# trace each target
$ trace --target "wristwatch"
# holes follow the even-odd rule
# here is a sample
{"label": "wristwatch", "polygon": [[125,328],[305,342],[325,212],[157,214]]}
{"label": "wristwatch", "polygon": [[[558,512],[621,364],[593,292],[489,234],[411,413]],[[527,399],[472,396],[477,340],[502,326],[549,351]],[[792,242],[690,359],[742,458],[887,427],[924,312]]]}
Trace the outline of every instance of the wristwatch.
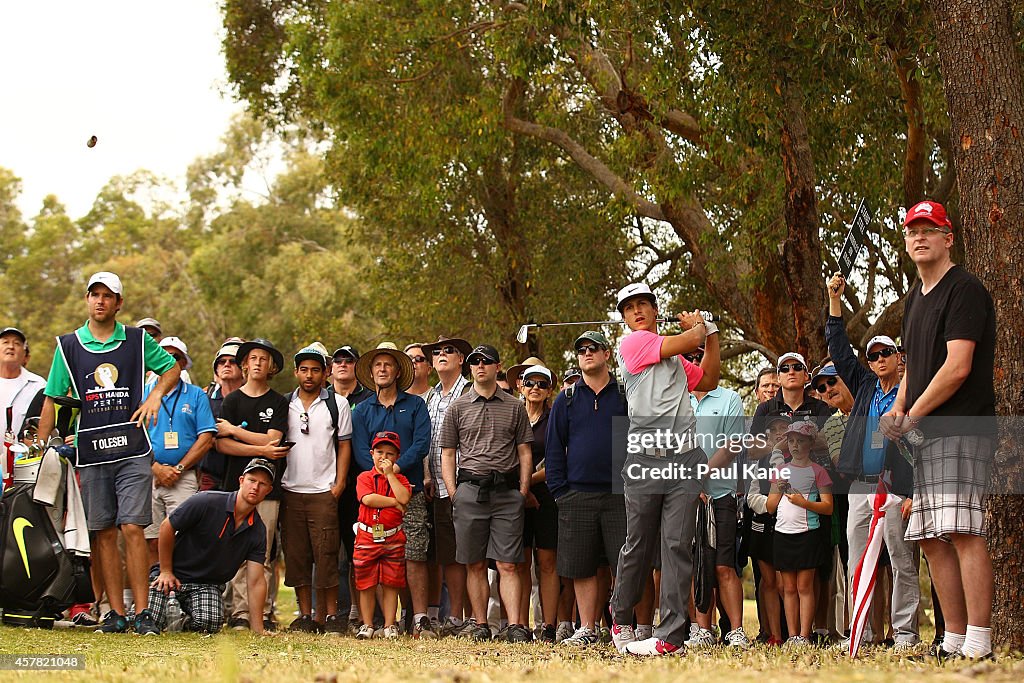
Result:
{"label": "wristwatch", "polygon": [[179,463],[174,466],[174,468],[179,474],[184,472],[185,471],[185,467],[181,464]]}

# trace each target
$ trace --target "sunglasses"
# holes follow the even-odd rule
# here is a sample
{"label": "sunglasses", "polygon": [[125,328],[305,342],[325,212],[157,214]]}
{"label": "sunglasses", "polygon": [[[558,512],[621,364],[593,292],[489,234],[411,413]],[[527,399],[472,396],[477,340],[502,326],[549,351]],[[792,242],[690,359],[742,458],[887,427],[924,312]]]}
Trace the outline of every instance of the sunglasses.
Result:
{"label": "sunglasses", "polygon": [[785,364],[778,367],[778,374],[785,374],[791,372],[802,372],[806,370],[806,368],[803,364],[799,363],[794,363],[792,364]]}
{"label": "sunglasses", "polygon": [[215,367],[220,367],[224,365],[237,365],[235,359],[230,357],[225,357],[218,359],[215,363]]}
{"label": "sunglasses", "polygon": [[300,415],[300,430],[302,434],[309,435],[309,414],[305,412]]}
{"label": "sunglasses", "polygon": [[454,354],[458,352],[457,348],[451,345],[444,346],[432,349],[431,353],[434,356],[440,356],[442,353],[446,355],[450,355]]}
{"label": "sunglasses", "polygon": [[837,383],[837,377],[830,377],[815,387],[815,391],[820,394],[826,393],[828,387],[834,387]]}
{"label": "sunglasses", "polygon": [[417,355],[415,356],[410,356],[410,360],[414,363],[425,363],[427,359],[422,355]]}
{"label": "sunglasses", "polygon": [[333,361],[335,364],[342,365],[350,365],[355,364],[356,360],[346,357],[340,357],[338,358],[334,358]]}
{"label": "sunglasses", "polygon": [[874,362],[880,358],[888,358],[899,352],[897,350],[890,347],[886,347],[881,350],[867,353],[866,356],[869,362]]}
{"label": "sunglasses", "polygon": [[689,362],[694,364],[698,364],[702,361],[703,357],[703,353],[693,353],[691,354],[683,354],[683,358]]}
{"label": "sunglasses", "polygon": [[482,357],[477,357],[467,362],[471,366],[475,366],[482,365],[486,366],[495,365],[496,361]]}
{"label": "sunglasses", "polygon": [[539,388],[545,390],[550,388],[551,384],[548,380],[523,380],[523,386],[527,388]]}
{"label": "sunglasses", "polygon": [[575,351],[577,355],[584,355],[589,352],[595,354],[605,349],[597,344],[584,344],[576,347]]}
{"label": "sunglasses", "polygon": [[185,360],[185,358],[181,355],[172,353],[170,354],[175,361],[180,362]]}

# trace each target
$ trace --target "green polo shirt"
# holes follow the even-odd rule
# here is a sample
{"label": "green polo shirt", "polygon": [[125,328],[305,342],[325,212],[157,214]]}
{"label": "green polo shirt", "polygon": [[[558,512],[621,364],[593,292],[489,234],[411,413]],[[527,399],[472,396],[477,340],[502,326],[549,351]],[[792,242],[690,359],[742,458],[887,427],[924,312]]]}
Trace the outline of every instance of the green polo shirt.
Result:
{"label": "green polo shirt", "polygon": [[[69,390],[73,389],[69,371],[61,353],[55,349],[44,395],[51,397],[66,396]],[[147,332],[143,336],[145,369],[162,375],[174,366],[175,359],[152,338]],[[76,330],[75,334],[86,349],[93,352],[104,352],[114,348],[126,339],[125,326],[119,322],[115,323],[115,330],[107,341],[99,341],[93,336],[87,323]]]}

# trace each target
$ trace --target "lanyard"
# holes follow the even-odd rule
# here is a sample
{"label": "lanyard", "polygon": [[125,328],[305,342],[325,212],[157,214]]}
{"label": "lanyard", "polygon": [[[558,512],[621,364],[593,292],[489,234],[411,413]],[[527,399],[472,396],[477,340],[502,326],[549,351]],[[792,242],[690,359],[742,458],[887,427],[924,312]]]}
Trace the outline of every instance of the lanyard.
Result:
{"label": "lanyard", "polygon": [[166,396],[163,397],[161,401],[161,407],[167,412],[169,419],[169,427],[170,431],[173,431],[173,422],[174,416],[178,402],[184,390],[182,381],[179,381],[177,388],[176,386],[177,392],[172,407],[169,412],[166,407]]}

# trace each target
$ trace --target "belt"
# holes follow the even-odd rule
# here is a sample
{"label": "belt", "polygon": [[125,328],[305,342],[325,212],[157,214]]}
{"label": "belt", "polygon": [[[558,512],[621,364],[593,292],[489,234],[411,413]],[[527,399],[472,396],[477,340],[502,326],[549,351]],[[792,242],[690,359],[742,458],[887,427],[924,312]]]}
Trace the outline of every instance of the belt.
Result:
{"label": "belt", "polygon": [[640,452],[644,455],[660,458],[664,458],[675,452],[671,450],[664,448],[645,448]]}
{"label": "belt", "polygon": [[[392,536],[402,529],[402,524],[400,524],[394,528],[383,531],[383,538],[387,538]],[[373,533],[373,527],[364,524],[360,522],[357,522],[356,526],[358,529],[368,533]]]}
{"label": "belt", "polygon": [[880,480],[882,475],[864,475],[858,476],[856,480],[860,482],[872,484],[877,484]]}
{"label": "belt", "polygon": [[515,469],[504,473],[500,472],[494,472],[482,476],[474,475],[467,471],[459,470],[457,476],[457,484],[470,483],[479,487],[476,502],[481,503],[490,502],[491,491],[498,492],[509,490],[515,490],[519,488],[519,470]]}

